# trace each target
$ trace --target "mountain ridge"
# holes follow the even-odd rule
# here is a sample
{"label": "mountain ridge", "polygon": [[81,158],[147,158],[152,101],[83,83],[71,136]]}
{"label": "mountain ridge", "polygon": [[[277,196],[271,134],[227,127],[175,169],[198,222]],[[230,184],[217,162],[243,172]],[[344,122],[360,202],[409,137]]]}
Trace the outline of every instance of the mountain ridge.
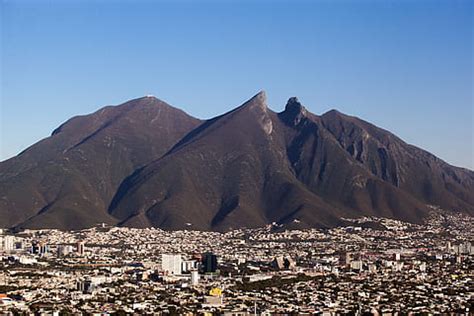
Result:
{"label": "mountain ridge", "polygon": [[45,227],[70,229],[86,227],[102,221],[114,225],[141,227],[153,226],[168,229],[228,230],[232,228],[260,226],[275,222],[292,227],[328,227],[341,224],[341,218],[371,215],[421,222],[429,212],[427,205],[437,205],[444,209],[474,215],[474,171],[452,166],[428,152],[405,142],[393,134],[361,119],[331,110],[319,116],[309,112],[296,97],[290,98],[282,112],[275,112],[268,107],[265,92],[261,91],[238,107],[208,120],[199,120],[154,97],[137,98],[116,106],[108,106],[87,115],[73,117],[55,129],[49,137],[31,146],[16,157],[0,163],[0,225],[6,227]]}

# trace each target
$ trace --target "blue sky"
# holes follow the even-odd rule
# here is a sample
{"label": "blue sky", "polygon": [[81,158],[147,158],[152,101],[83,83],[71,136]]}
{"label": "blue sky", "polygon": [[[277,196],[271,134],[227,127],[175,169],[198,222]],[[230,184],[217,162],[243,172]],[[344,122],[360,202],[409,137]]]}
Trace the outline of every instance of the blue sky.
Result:
{"label": "blue sky", "polygon": [[473,84],[473,1],[466,1],[173,1],[22,1],[2,0],[0,5],[1,15],[1,54],[0,161],[9,158],[40,139],[48,136],[53,129],[72,116],[92,112],[105,105],[116,104],[150,93],[199,118],[209,118],[232,109],[262,89],[266,91],[271,109],[281,111],[288,97],[297,96],[312,113],[321,114],[333,108],[362,118],[391,131],[406,141],[428,150],[451,164],[474,169]]}

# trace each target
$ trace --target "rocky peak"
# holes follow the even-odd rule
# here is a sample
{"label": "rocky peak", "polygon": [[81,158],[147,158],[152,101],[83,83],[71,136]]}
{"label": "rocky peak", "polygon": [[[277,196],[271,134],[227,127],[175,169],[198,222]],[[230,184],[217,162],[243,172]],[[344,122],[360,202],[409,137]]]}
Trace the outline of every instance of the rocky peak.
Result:
{"label": "rocky peak", "polygon": [[306,117],[307,111],[304,106],[300,103],[297,97],[291,97],[287,102],[285,109],[281,114],[281,116],[285,123],[292,126],[296,126],[297,125]]}
{"label": "rocky peak", "polygon": [[260,110],[266,111],[267,107],[267,100],[265,91],[262,90],[255,95],[250,99],[243,104],[241,108],[258,109],[262,109]]}

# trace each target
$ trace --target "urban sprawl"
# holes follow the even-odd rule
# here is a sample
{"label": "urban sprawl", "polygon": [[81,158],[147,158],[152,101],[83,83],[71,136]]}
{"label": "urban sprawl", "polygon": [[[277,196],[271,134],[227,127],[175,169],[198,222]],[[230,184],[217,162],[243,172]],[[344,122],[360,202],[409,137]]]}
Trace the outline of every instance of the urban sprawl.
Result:
{"label": "urban sprawl", "polygon": [[331,229],[285,230],[283,226],[275,224],[260,229],[241,229],[222,233],[187,230],[183,231],[166,231],[154,228],[142,229],[112,227],[104,225],[78,231],[40,230],[0,231],[0,313],[86,313],[90,314],[137,313],[240,315],[311,314],[365,314],[393,315],[399,313],[448,313],[469,314],[474,312],[474,244],[474,218],[453,213],[439,212],[434,208],[433,214],[424,225],[416,225],[390,219],[368,217],[350,220],[349,225]]}

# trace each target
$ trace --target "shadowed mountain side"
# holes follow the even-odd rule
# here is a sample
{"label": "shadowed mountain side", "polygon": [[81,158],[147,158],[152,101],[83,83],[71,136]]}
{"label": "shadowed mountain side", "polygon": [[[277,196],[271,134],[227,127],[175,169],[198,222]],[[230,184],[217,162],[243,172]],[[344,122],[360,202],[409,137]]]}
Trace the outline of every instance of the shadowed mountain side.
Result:
{"label": "shadowed mountain side", "polygon": [[[259,93],[240,107],[223,115],[205,122],[187,135],[164,157],[153,162],[126,180],[122,185],[109,208],[111,215],[120,219],[122,225],[141,227],[151,225],[169,229],[187,228],[221,230],[232,228],[260,226],[273,222],[290,224],[300,227],[330,226],[338,224],[341,216],[351,217],[365,215],[371,215],[402,219],[412,222],[421,222],[430,210],[425,205],[431,201],[411,196],[409,191],[399,186],[399,178],[395,171],[397,157],[392,158],[380,140],[364,152],[348,149],[343,141],[345,134],[339,136],[333,127],[351,123],[352,117],[338,122],[339,116],[331,118],[333,111],[321,117],[309,113],[296,98],[290,98],[284,112],[276,114],[267,108],[264,92]],[[393,139],[405,146],[406,165],[427,157],[419,156],[421,150],[405,144],[390,133],[359,120],[366,130],[365,139]],[[356,135],[353,127],[347,137]],[[463,204],[462,196],[455,201]],[[369,159],[369,164],[364,163],[364,159]]]}
{"label": "shadowed mountain side", "polygon": [[[120,219],[123,225],[132,226],[152,225],[170,229],[186,228],[222,230],[240,227],[257,227],[273,222],[286,222],[298,217],[308,226],[320,225],[327,226],[338,223],[337,210],[326,204],[318,197],[314,195],[295,179],[287,163],[286,154],[282,140],[273,129],[272,117],[277,117],[267,108],[264,93],[259,93],[239,108],[204,124],[191,133],[165,157],[154,162],[124,182],[110,209],[111,215]],[[135,210],[131,217],[130,210]]]}
{"label": "shadowed mountain side", "polygon": [[354,117],[347,116],[336,111],[330,111],[321,117],[323,124],[327,130],[331,132],[338,141],[341,147],[345,149],[355,161],[361,164],[373,175],[399,188],[415,198],[426,204],[437,205],[445,209],[462,210],[474,216],[474,172],[464,169],[451,166],[433,155],[412,145],[407,144],[392,134],[371,124]]}
{"label": "shadowed mountain side", "polygon": [[201,122],[153,97],[145,97],[130,101],[118,106],[108,106],[92,114],[72,118],[53,132],[51,136],[30,147],[19,155],[0,164],[0,213],[2,226],[49,227],[69,228],[87,227],[99,222],[114,224],[118,221],[107,213],[107,208],[118,187],[125,177],[141,166],[163,155],[185,134]]}
{"label": "shadowed mountain side", "polygon": [[275,222],[290,228],[327,227],[342,224],[341,217],[356,217],[372,215],[399,219],[417,223],[423,221],[431,209],[426,205],[437,205],[446,210],[474,215],[474,171],[451,166],[426,151],[405,143],[394,135],[365,121],[332,110],[320,116],[312,114],[295,98],[289,98],[284,111],[276,114],[267,107],[265,93],[260,92],[244,104],[225,114],[206,121],[195,119],[153,97],[132,100],[121,105],[106,107],[92,114],[73,118],[56,129],[51,136],[30,147],[18,156],[0,164],[0,224],[5,227],[48,227],[71,229],[87,227],[101,222],[132,227],[158,227],[168,229],[226,230],[231,228],[263,226]]}
{"label": "shadowed mountain side", "polygon": [[288,160],[297,179],[301,182],[313,193],[323,198],[336,208],[345,210],[349,217],[356,214],[373,215],[387,217],[394,217],[413,222],[418,222],[429,212],[427,207],[401,190],[375,176],[361,164],[354,160],[350,155],[340,144],[333,134],[325,128],[320,118],[309,113],[300,105],[301,112],[296,116],[300,118],[296,121],[290,118],[295,116],[295,111],[289,109],[290,102],[295,102],[295,98],[290,100],[285,111],[278,114],[280,121],[284,123],[281,127],[284,131],[287,149]]}

